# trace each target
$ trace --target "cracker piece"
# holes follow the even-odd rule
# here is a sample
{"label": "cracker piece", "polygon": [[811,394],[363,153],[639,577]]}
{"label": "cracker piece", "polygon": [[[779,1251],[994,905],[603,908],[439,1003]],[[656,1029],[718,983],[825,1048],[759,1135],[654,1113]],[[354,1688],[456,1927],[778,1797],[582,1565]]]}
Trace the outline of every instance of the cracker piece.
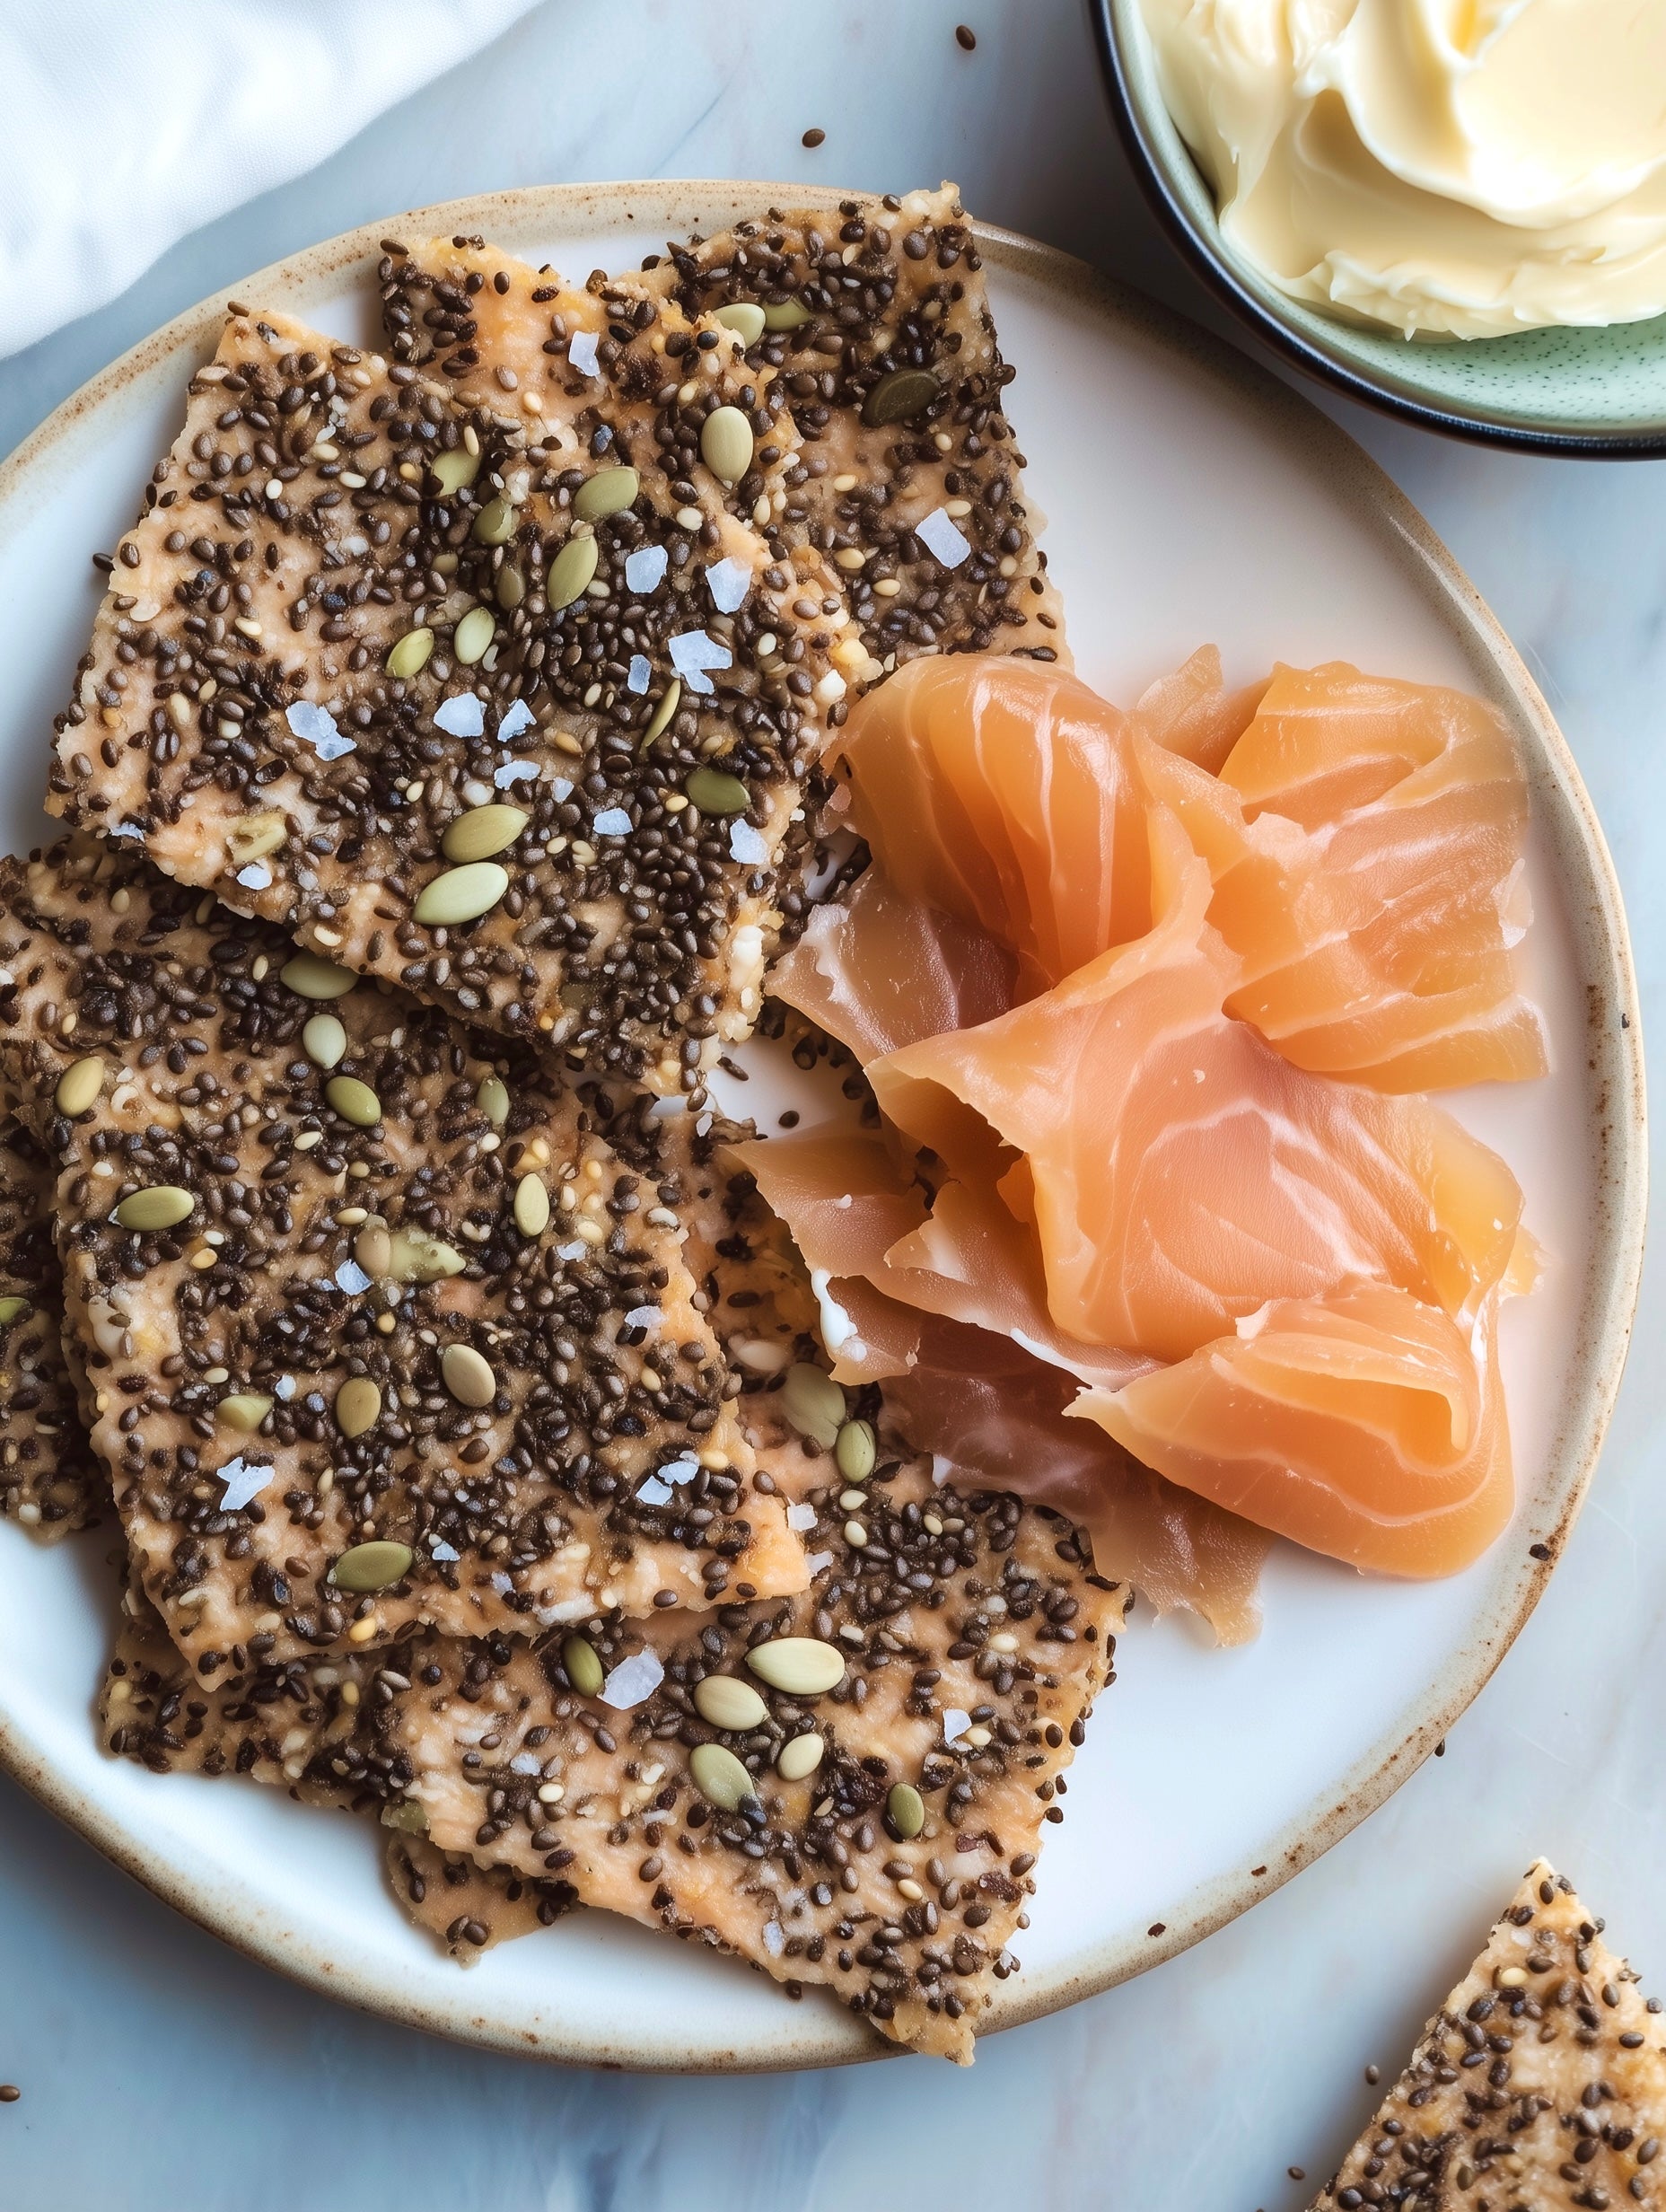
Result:
{"label": "cracker piece", "polygon": [[[572,1084],[518,1046],[488,1059],[447,1017],[393,990],[361,985],[327,1002],[296,994],[288,941],[92,840],[69,840],[32,863],[0,865],[0,1051],[18,1101],[54,1154],[68,1325],[89,1368],[93,1433],[149,1594],[203,1677],[348,1640],[380,1642],[410,1621],[523,1636],[609,1606],[627,1612],[803,1588],[808,1571],[778,1497],[755,1492],[726,1368],[682,1258],[681,1185],[646,1097]],[[129,1195],[155,1187],[183,1192],[190,1210],[171,1228],[125,1228],[115,1216]],[[104,1062],[98,1097],[73,1121],[57,1109],[60,1077],[88,1057]],[[408,1547],[409,1564],[382,1588],[352,1586],[384,1553],[341,1568],[342,1555],[373,1540]],[[338,1065],[316,1065],[319,1019],[339,1030]],[[524,1186],[548,1200],[548,1226],[515,1209]]]}
{"label": "cracker piece", "polygon": [[[559,363],[537,393],[504,365],[469,394],[272,315],[232,317],[215,357],[192,380],[184,429],[147,488],[145,513],[122,540],[71,705],[60,719],[47,803],[75,824],[140,843],[164,871],[283,926],[331,961],[391,979],[494,1031],[540,1040],[662,1090],[688,1089],[756,1017],[763,965],[807,844],[800,793],[844,692],[818,592],[811,603],[702,461],[677,475],[715,404],[745,408],[768,455],[768,394],[732,335],[699,355],[691,401],[653,345],[682,320],[673,303],[640,303],[647,321],[614,337],[601,299],[562,294],[609,357],[593,381]],[[424,902],[465,863],[499,873],[476,886],[496,902],[453,921]],[[615,514],[583,519],[588,479],[623,462],[637,472],[636,497]],[[484,805],[519,809],[500,848],[469,816]],[[583,585],[563,556],[581,538],[595,547],[595,572]]]}
{"label": "cracker piece", "polygon": [[[557,1632],[533,1651],[505,1637],[459,1642],[419,1633],[392,1651],[262,1667],[172,1707],[167,1735],[180,1739],[195,1703],[214,1709],[220,1760],[241,1772],[385,1804],[390,1820],[425,1821],[427,1840],[443,1853],[572,1884],[580,1899],[747,1959],[793,1990],[826,1984],[890,2039],[965,2061],[989,1988],[1016,1967],[1006,1947],[1030,1896],[1044,1826],[1063,1817],[1059,1782],[1110,1665],[1123,1600],[1092,1576],[1070,1525],[1014,1499],[934,1487],[925,1467],[891,1465],[872,1482],[858,1523],[829,1465],[772,1459],[786,1488],[811,1483],[801,1504],[818,1579],[802,1601],[721,1608],[700,1621],[667,1614],[634,1625],[598,1616],[580,1631],[607,1680],[601,1698],[574,1691],[575,1638]],[[846,1675],[828,1695],[789,1697],[758,1680],[745,1656],[758,1642],[790,1635],[832,1644],[845,1657]],[[698,1717],[693,1692],[706,1675],[729,1675],[758,1690],[767,1710],[757,1728],[726,1734]],[[757,1799],[732,1812],[714,1807],[692,1782],[690,1757],[708,1743],[724,1748],[757,1778]],[[156,1765],[199,1763],[189,1750],[129,1717],[112,1746]],[[814,1732],[826,1754],[807,1780],[782,1781],[774,1763],[786,1741]],[[890,1812],[899,1782],[919,1790],[925,1826],[912,1837]],[[620,1710],[614,1669],[632,1660],[641,1700]],[[147,1691],[153,1713],[171,1710],[166,1681]]]}
{"label": "cracker piece", "polygon": [[1644,2004],[1635,1971],[1606,1946],[1602,1921],[1587,1914],[1568,1880],[1537,1860],[1471,1969],[1428,2024],[1416,2053],[1336,2175],[1313,2201],[1314,2212],[1393,2204],[1407,2212],[1576,2212],[1579,2208],[1666,2203],[1666,2176],[1653,2163],[1666,2138],[1666,2028],[1652,2000]]}
{"label": "cracker piece", "polygon": [[1001,356],[979,252],[954,186],[934,191],[845,199],[837,211],[776,209],[650,258],[644,285],[674,299],[690,319],[756,302],[774,319],[799,314],[795,326],[762,331],[748,351],[748,362],[777,378],[802,443],[787,475],[787,498],[776,523],[779,549],[825,546],[845,576],[871,682],[897,664],[930,651],[1009,652],[1068,665],[1061,602],[1039,542],[1044,520],[1022,483],[1022,462],[1002,398],[1014,373]]}
{"label": "cracker piece", "polygon": [[390,1837],[385,1849],[385,1868],[393,1896],[414,1925],[427,1931],[460,1966],[469,1967],[498,1944],[552,1925],[578,1901],[569,1883],[531,1880],[507,1870],[484,1868],[467,1856],[444,1854],[416,1835]]}
{"label": "cracker piece", "polygon": [[61,1278],[54,1243],[51,1203],[55,1179],[44,1151],[14,1118],[0,1119],[0,1512],[48,1543],[97,1523],[106,1490],[105,1479],[85,1442],[60,1338]]}

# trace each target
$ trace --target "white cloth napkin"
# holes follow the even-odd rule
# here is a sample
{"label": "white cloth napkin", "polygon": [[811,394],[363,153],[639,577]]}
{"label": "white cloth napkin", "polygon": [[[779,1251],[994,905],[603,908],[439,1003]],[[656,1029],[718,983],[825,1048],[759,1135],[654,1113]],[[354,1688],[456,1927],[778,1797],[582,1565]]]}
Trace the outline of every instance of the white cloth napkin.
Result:
{"label": "white cloth napkin", "polygon": [[0,0],[0,357],[115,297],[179,238],[252,197],[312,168],[388,107],[485,45],[536,0]]}

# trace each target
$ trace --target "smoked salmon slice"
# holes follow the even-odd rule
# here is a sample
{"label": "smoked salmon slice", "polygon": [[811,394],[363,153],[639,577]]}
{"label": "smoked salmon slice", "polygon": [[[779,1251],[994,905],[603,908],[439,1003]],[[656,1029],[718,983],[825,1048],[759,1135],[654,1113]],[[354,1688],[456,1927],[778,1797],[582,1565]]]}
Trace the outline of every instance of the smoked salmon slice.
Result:
{"label": "smoked salmon slice", "polygon": [[1422,1577],[1447,1575],[1470,1563],[1504,1529],[1513,1506],[1509,1436],[1495,1347],[1495,1300],[1473,1331],[1392,1286],[1347,1286],[1320,1299],[1276,1302],[1240,1322],[1237,1330],[1112,1392],[1090,1388],[1068,1410],[1102,1427],[1145,1465],[1236,1514],[1359,1567]]}

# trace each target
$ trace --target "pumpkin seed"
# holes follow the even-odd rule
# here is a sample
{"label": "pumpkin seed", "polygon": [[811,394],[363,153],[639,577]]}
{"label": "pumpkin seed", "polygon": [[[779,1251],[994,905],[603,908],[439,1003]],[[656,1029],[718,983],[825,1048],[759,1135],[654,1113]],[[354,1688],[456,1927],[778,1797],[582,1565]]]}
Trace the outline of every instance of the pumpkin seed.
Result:
{"label": "pumpkin seed", "polygon": [[592,474],[578,489],[573,497],[572,511],[576,519],[594,522],[615,514],[634,505],[640,492],[640,478],[636,469],[621,465]]}
{"label": "pumpkin seed", "polygon": [[122,1201],[114,1211],[118,1224],[129,1231],[152,1232],[167,1229],[183,1222],[194,1209],[196,1201],[189,1191],[171,1186],[156,1186],[141,1189]]}
{"label": "pumpkin seed", "polygon": [[391,1232],[387,1273],[392,1280],[404,1283],[425,1283],[456,1276],[463,1271],[467,1264],[462,1255],[451,1244],[421,1230],[401,1229]]}
{"label": "pumpkin seed", "polygon": [[767,327],[766,310],[758,304],[751,302],[735,302],[716,310],[715,320],[720,324],[734,331],[741,337],[743,346],[748,348],[756,344]]}
{"label": "pumpkin seed", "polygon": [[906,1783],[899,1783],[891,1786],[887,1798],[887,1814],[892,1827],[898,1835],[906,1839],[914,1839],[921,1834],[925,1826],[925,1808],[919,1790]]}
{"label": "pumpkin seed", "polygon": [[426,1811],[418,1801],[408,1797],[384,1805],[380,1815],[380,1824],[399,1832],[420,1836],[427,1835],[429,1824]]}
{"label": "pumpkin seed", "polygon": [[700,431],[700,454],[712,473],[728,486],[740,482],[752,464],[755,442],[750,424],[741,409],[730,404],[715,408],[706,417]]}
{"label": "pumpkin seed", "polygon": [[355,1242],[354,1255],[358,1267],[373,1279],[383,1278],[390,1273],[392,1266],[392,1242],[387,1227],[373,1222],[361,1229]]}
{"label": "pumpkin seed", "polygon": [[768,1685],[795,1697],[814,1696],[833,1689],[845,1678],[846,1661],[837,1647],[818,1639],[800,1637],[772,1638],[751,1648],[745,1655],[748,1668]]}
{"label": "pumpkin seed", "polygon": [[509,1094],[504,1083],[496,1075],[487,1075],[482,1079],[476,1094],[477,1106],[495,1128],[501,1129],[506,1123],[510,1107]]}
{"label": "pumpkin seed", "polygon": [[690,803],[706,813],[722,815],[745,812],[751,803],[751,795],[746,785],[735,777],[708,766],[695,769],[687,779],[685,790]]}
{"label": "pumpkin seed", "polygon": [[342,1434],[350,1440],[366,1433],[376,1423],[381,1409],[381,1395],[379,1386],[369,1376],[354,1376],[345,1382],[338,1392],[334,1403],[335,1420]]}
{"label": "pumpkin seed", "polygon": [[272,1409],[275,1400],[268,1395],[255,1393],[235,1393],[220,1400],[215,1408],[215,1418],[228,1426],[245,1433],[255,1432]]}
{"label": "pumpkin seed", "polygon": [[479,470],[481,456],[461,446],[436,454],[431,465],[432,472],[441,484],[443,496],[452,496],[473,483]]}
{"label": "pumpkin seed", "polygon": [[698,1746],[690,1756],[690,1769],[694,1784],[705,1800],[721,1811],[732,1812],[757,1795],[757,1788],[753,1778],[735,1754],[718,1744],[707,1743]]}
{"label": "pumpkin seed", "polygon": [[788,1368],[777,1402],[782,1416],[797,1433],[826,1449],[831,1449],[846,1419],[846,1400],[841,1387],[821,1369],[800,1362]]}
{"label": "pumpkin seed", "polygon": [[59,1079],[55,1093],[55,1105],[58,1113],[73,1119],[91,1108],[100,1095],[106,1073],[105,1062],[98,1056],[88,1056],[75,1062]]}
{"label": "pumpkin seed", "polygon": [[662,735],[677,712],[680,703],[682,687],[680,679],[673,678],[668,685],[646,727],[639,750],[644,750]]}
{"label": "pumpkin seed", "polygon": [[279,972],[279,980],[298,995],[311,1000],[329,1001],[338,998],[353,988],[357,979],[354,972],[310,952],[301,952],[285,963]]}
{"label": "pumpkin seed", "polygon": [[441,845],[446,857],[459,864],[486,860],[507,848],[521,834],[530,818],[528,813],[518,806],[504,803],[487,803],[469,810],[448,826]]}
{"label": "pumpkin seed", "polygon": [[0,1296],[0,1328],[9,1327],[14,1322],[31,1310],[30,1299],[22,1295]]}
{"label": "pumpkin seed", "polygon": [[811,311],[795,298],[766,305],[763,310],[765,328],[773,332],[800,328],[811,319]]}
{"label": "pumpkin seed", "polygon": [[355,1126],[366,1128],[375,1127],[382,1119],[382,1111],[378,1095],[369,1085],[352,1076],[338,1075],[332,1078],[325,1087],[325,1098],[338,1114]]}
{"label": "pumpkin seed", "polygon": [[548,568],[546,584],[546,597],[549,611],[556,612],[579,600],[594,576],[599,562],[599,545],[593,534],[570,537]]}
{"label": "pumpkin seed", "polygon": [[566,1638],[562,1646],[562,1663],[573,1689],[581,1696],[594,1697],[600,1693],[605,1678],[605,1673],[601,1659],[586,1638],[577,1634]]}
{"label": "pumpkin seed", "polygon": [[411,1547],[393,1540],[375,1540],[351,1548],[339,1558],[329,1571],[329,1580],[338,1587],[356,1593],[367,1593],[386,1588],[405,1577],[415,1562]]}
{"label": "pumpkin seed", "polygon": [[865,1483],[871,1476],[876,1461],[876,1442],[873,1428],[866,1420],[847,1421],[839,1430],[835,1442],[835,1458],[838,1472],[846,1481],[856,1484]]}
{"label": "pumpkin seed", "polygon": [[465,667],[478,663],[492,645],[495,633],[495,619],[488,608],[477,606],[465,614],[456,626],[453,635],[453,650],[456,660]]}
{"label": "pumpkin seed", "polygon": [[819,1734],[808,1733],[791,1739],[784,1745],[776,1760],[776,1770],[782,1779],[790,1782],[804,1779],[816,1771],[821,1762],[825,1751],[824,1740]]}
{"label": "pumpkin seed", "polygon": [[504,544],[513,536],[517,524],[517,512],[513,504],[505,496],[498,496],[479,511],[473,525],[472,535],[477,542],[494,547]]}
{"label": "pumpkin seed", "polygon": [[449,1393],[462,1405],[478,1409],[491,1405],[496,1391],[496,1380],[493,1369],[482,1355],[468,1345],[454,1343],[447,1347],[441,1362],[442,1379]]}
{"label": "pumpkin seed", "polygon": [[432,880],[419,894],[413,909],[413,918],[420,925],[434,926],[457,926],[478,918],[496,905],[509,888],[509,873],[499,864],[487,860],[480,860],[451,869]]}
{"label": "pumpkin seed", "polygon": [[760,1694],[749,1684],[731,1676],[710,1675],[697,1684],[691,1696],[697,1713],[712,1726],[730,1732],[745,1731],[760,1727],[767,1719],[767,1708]]}
{"label": "pumpkin seed", "polygon": [[287,824],[282,812],[267,812],[243,817],[232,824],[228,833],[228,841],[233,864],[240,865],[265,857],[283,846],[287,837]]}
{"label": "pumpkin seed", "polygon": [[317,1014],[310,1018],[303,1027],[302,1036],[303,1049],[313,1064],[323,1069],[330,1069],[338,1066],[346,1050],[347,1040],[345,1027],[336,1016],[326,1014]]}
{"label": "pumpkin seed", "polygon": [[387,673],[399,680],[408,680],[416,676],[427,663],[434,650],[434,634],[430,627],[419,627],[407,633],[397,641],[388,654],[385,665]]}
{"label": "pumpkin seed", "polygon": [[863,422],[869,426],[880,426],[913,418],[925,410],[941,396],[942,385],[929,371],[918,369],[898,369],[880,378],[867,395],[862,412]]}
{"label": "pumpkin seed", "polygon": [[548,1226],[550,1216],[550,1202],[547,1188],[536,1172],[528,1172],[522,1177],[516,1186],[513,1202],[513,1216],[517,1227],[529,1238],[541,1235]]}
{"label": "pumpkin seed", "polygon": [[509,612],[521,605],[526,595],[526,581],[522,571],[515,565],[505,563],[498,572],[494,594],[499,607]]}

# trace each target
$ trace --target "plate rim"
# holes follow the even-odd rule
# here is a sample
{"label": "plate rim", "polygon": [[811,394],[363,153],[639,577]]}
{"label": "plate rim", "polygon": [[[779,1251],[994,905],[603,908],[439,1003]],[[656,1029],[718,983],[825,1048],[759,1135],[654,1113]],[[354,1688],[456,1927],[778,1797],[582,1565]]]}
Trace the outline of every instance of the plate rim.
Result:
{"label": "plate rim", "polygon": [[1257,338],[1277,351],[1290,364],[1372,409],[1454,440],[1555,457],[1618,461],[1655,459],[1666,452],[1666,426],[1638,429],[1579,430],[1539,426],[1501,410],[1486,412],[1442,405],[1410,388],[1379,380],[1293,325],[1238,274],[1225,252],[1197,224],[1178,192],[1133,82],[1125,49],[1125,16],[1137,0],[1085,0],[1111,118],[1144,198],[1172,244],[1221,303]]}
{"label": "plate rim", "polygon": [[[1553,1523],[1540,1531],[1513,1523],[1512,1540],[1532,1534],[1548,1556],[1533,1560],[1524,1546],[1441,1672],[1338,1780],[1264,1842],[1264,1874],[1223,1874],[1191,1893],[1184,1915],[1143,1940],[1114,1936],[1000,1994],[985,2034],[1025,2023],[1146,1971],[1233,1920],[1340,1839],[1397,1789],[1479,1693],[1537,1604],[1591,1480],[1618,1392],[1640,1286],[1647,1181],[1646,1118],[1637,987],[1619,886],[1596,813],[1565,739],[1524,663],[1458,563],[1399,487],[1340,426],[1275,375],[1179,314],[1058,249],[992,224],[973,224],[985,258],[1160,349],[1182,354],[1208,374],[1228,401],[1271,426],[1310,470],[1318,462],[1437,600],[1483,683],[1526,739],[1536,806],[1548,812],[1581,970],[1601,968],[1618,1017],[1592,1032],[1594,1080],[1607,1099],[1605,1177],[1572,1373],[1572,1413],[1551,1449]],[[661,2048],[620,2048],[564,2021],[539,2032],[489,2017],[460,1974],[452,2000],[410,1999],[390,1976],[335,1963],[300,1931],[250,1932],[227,1900],[205,1892],[31,1746],[0,1694],[0,1768],[124,1872],[232,1948],[309,1988],[395,2022],[516,2055],[645,2071],[749,2072],[859,2062],[897,2054],[840,2012],[789,2014],[755,2048],[706,2047],[671,2058]],[[217,335],[229,298],[289,292],[381,258],[381,239],[403,230],[490,232],[495,220],[550,220],[557,228],[654,209],[729,199],[738,212],[764,204],[834,208],[849,189],[752,180],[647,180],[511,188],[381,217],[276,260],[185,309],[82,384],[0,461],[0,508],[9,503],[57,445],[132,382],[185,347]],[[644,231],[678,228],[675,216],[655,213]]]}

